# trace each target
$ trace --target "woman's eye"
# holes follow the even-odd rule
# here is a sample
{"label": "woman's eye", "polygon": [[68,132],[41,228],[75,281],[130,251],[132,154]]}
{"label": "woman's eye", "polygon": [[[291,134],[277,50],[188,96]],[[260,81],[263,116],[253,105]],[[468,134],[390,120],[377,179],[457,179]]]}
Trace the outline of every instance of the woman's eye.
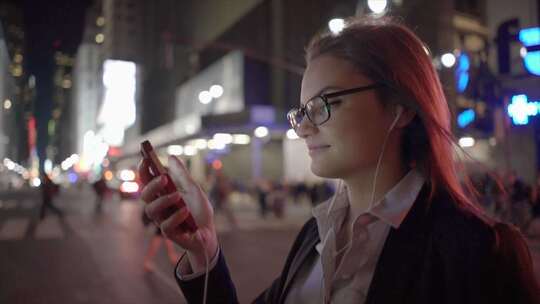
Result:
{"label": "woman's eye", "polygon": [[334,100],[329,100],[329,104],[333,106],[337,106],[341,105],[341,104],[343,100],[341,99],[332,99]]}

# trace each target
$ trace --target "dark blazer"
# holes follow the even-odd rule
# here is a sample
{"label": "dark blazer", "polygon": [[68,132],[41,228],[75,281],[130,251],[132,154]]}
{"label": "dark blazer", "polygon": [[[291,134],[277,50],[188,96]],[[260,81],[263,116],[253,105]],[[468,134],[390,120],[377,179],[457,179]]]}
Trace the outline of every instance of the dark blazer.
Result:
{"label": "dark blazer", "polygon": [[[532,260],[526,243],[520,233],[514,227],[482,218],[478,212],[468,207],[460,207],[447,195],[437,195],[428,203],[428,187],[424,187],[416,201],[400,227],[390,231],[377,264],[367,297],[366,303],[540,303],[540,289],[532,268]],[[316,220],[312,217],[303,227],[293,245],[281,274],[253,303],[283,303],[296,277],[298,271],[309,258],[317,254],[315,246],[319,241]],[[236,291],[230,277],[224,256],[220,254],[217,266],[209,273],[208,303],[237,303]],[[189,303],[202,303],[204,276],[187,282],[176,280]]]}

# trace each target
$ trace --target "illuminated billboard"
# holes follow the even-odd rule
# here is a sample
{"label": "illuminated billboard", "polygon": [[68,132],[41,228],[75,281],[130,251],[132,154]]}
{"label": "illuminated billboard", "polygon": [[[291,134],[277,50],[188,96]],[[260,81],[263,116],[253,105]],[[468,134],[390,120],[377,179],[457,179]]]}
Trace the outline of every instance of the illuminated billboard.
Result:
{"label": "illuminated billboard", "polygon": [[103,74],[104,96],[103,102],[100,109],[97,121],[101,127],[99,132],[107,144],[111,146],[121,146],[124,141],[124,134],[125,130],[134,124],[136,119],[136,100],[135,96],[137,83],[136,78],[137,67],[135,63],[126,61],[114,60],[106,60],[104,63]]}

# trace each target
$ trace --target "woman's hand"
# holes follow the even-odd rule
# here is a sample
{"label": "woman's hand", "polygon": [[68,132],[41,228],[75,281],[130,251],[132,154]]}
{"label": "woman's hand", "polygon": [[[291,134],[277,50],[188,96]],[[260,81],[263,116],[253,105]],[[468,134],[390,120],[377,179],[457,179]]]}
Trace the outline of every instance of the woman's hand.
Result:
{"label": "woman's hand", "polygon": [[[167,180],[163,175],[153,178],[149,171],[149,162],[144,159],[139,166],[139,172],[144,185],[141,195],[142,200],[146,202],[145,211],[148,217],[158,225],[165,236],[186,250],[191,267],[194,272],[204,271],[206,263],[205,254],[211,259],[217,251],[218,245],[216,232],[213,220],[213,209],[206,195],[198,184],[193,180],[183,162],[172,155],[169,159],[169,173],[179,191],[169,195],[157,196],[160,192],[164,190]],[[190,214],[194,217],[199,233],[191,233],[181,228],[182,224]],[[187,208],[180,208],[179,201],[180,196],[185,201]],[[176,212],[170,212],[171,208],[177,208]]]}

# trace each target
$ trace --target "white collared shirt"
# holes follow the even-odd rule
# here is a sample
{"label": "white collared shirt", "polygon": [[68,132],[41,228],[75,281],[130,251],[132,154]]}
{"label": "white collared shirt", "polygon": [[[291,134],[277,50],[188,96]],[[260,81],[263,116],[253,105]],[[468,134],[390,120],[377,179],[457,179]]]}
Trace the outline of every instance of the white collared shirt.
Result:
{"label": "white collared shirt", "polygon": [[[315,246],[319,254],[307,261],[299,272],[284,303],[364,303],[369,289],[378,259],[391,228],[398,229],[414,203],[425,181],[419,171],[413,169],[405,176],[368,212],[361,213],[353,222],[352,231],[348,240],[344,240],[345,236],[344,229],[350,229],[344,225],[350,213],[350,207],[346,187],[339,189],[334,198],[332,209],[328,210],[331,205],[327,202],[315,207],[312,211],[317,223],[320,238],[321,242]],[[338,243],[346,245],[341,248],[336,248]]]}

